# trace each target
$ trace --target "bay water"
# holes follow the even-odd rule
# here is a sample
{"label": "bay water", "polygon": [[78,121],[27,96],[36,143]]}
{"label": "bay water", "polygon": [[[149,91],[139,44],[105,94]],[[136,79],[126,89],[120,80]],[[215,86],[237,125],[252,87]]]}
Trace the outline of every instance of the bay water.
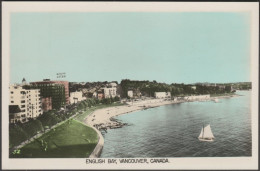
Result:
{"label": "bay water", "polygon": [[[199,102],[188,102],[177,104],[172,104],[126,114],[114,117],[124,123],[130,124],[122,128],[109,130],[104,136],[105,142],[103,150],[100,157],[107,158],[123,158],[146,157],[223,157],[252,156],[251,117],[251,91],[238,91],[236,94],[240,95],[235,97],[219,99],[218,104],[213,101]],[[203,126],[210,124],[215,140],[212,142],[202,142],[197,139]]]}

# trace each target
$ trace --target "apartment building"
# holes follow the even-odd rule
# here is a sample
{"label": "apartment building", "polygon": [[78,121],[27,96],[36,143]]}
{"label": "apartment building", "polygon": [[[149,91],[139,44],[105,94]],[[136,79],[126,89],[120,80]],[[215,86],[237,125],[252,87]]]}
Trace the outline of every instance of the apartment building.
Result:
{"label": "apartment building", "polygon": [[[15,123],[19,121],[23,123],[28,121],[29,118],[35,118],[39,116],[39,115],[43,113],[41,105],[42,105],[41,100],[40,94],[40,90],[38,89],[25,89],[21,86],[17,85],[10,85],[9,89],[10,91],[10,96],[9,103],[10,107],[8,108],[12,109],[16,108],[16,109],[9,112],[10,114],[10,121],[11,123]],[[18,111],[18,106],[20,110],[20,112],[12,112],[14,111]]]}
{"label": "apartment building", "polygon": [[154,94],[155,98],[171,98],[171,93],[169,92],[155,92],[155,96]]}
{"label": "apartment building", "polygon": [[31,82],[32,85],[37,85],[41,87],[43,86],[56,84],[63,85],[64,87],[65,101],[67,105],[70,104],[69,89],[69,82],[67,81],[59,81],[61,80],[55,81],[57,80],[44,79],[43,81]]}
{"label": "apartment building", "polygon": [[[66,101],[66,93],[64,85],[62,84],[47,81],[44,81],[40,82],[33,82],[29,85],[25,86],[29,89],[40,89],[41,95],[44,98],[51,98],[51,101],[52,109],[56,109],[59,110],[59,109],[67,104]],[[44,102],[43,106],[47,106],[49,105],[45,103],[49,103],[50,99],[43,101]]]}
{"label": "apartment building", "polygon": [[113,98],[117,96],[117,88],[115,87],[111,87],[113,88],[103,88],[104,92],[104,98]]}
{"label": "apartment building", "polygon": [[83,97],[83,93],[81,91],[77,91],[75,92],[71,92],[70,95],[70,104],[74,104],[84,100],[87,98]]}

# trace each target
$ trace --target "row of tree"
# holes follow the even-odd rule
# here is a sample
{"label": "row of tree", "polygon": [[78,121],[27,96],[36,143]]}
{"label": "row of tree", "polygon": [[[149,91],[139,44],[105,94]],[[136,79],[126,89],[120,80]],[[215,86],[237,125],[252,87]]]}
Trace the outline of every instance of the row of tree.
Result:
{"label": "row of tree", "polygon": [[[103,88],[107,86],[107,84],[112,83],[107,81],[100,82],[100,81],[98,82],[88,82],[81,84],[83,83],[76,83],[70,82],[69,85],[69,91],[71,92],[78,91],[82,89],[91,89],[95,88],[98,89]],[[117,84],[119,83],[116,81],[111,81],[113,82]]]}
{"label": "row of tree", "polygon": [[132,81],[128,79],[123,79],[120,84],[122,88],[122,97],[127,97],[127,94],[128,90],[133,90],[131,91],[136,92],[140,91],[143,96],[147,96],[154,97],[154,93],[157,92],[171,92],[172,97],[173,96],[189,95],[208,94],[219,94],[228,93],[232,92],[231,85],[217,86],[195,85],[176,84],[157,83],[156,81]]}
{"label": "row of tree", "polygon": [[83,108],[95,106],[99,104],[112,104],[113,102],[117,102],[121,99],[120,98],[116,96],[117,97],[111,98],[107,98],[99,100],[100,99],[94,98],[90,98],[83,101],[78,105],[78,109],[83,109]]}

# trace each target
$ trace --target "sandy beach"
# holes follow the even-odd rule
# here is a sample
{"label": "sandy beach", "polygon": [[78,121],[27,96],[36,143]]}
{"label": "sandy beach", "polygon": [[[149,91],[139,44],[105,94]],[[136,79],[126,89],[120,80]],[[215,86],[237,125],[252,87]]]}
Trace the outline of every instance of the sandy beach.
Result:
{"label": "sandy beach", "polygon": [[167,101],[160,99],[152,99],[150,100],[146,100],[134,102],[129,102],[125,105],[121,106],[111,107],[97,110],[91,114],[86,118],[86,122],[88,126],[100,125],[100,124],[107,127],[111,126],[115,126],[116,122],[110,119],[112,118],[119,115],[129,113],[135,111],[141,110],[149,108],[156,107],[164,105],[177,103],[181,103],[182,102],[171,101]]}

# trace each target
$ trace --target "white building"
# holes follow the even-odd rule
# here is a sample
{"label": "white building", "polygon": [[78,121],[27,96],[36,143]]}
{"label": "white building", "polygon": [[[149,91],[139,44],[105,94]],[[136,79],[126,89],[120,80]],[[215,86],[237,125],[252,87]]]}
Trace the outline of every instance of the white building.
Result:
{"label": "white building", "polygon": [[169,92],[155,92],[155,98],[171,98],[171,93]]}
{"label": "white building", "polygon": [[103,88],[104,92],[104,98],[113,98],[117,96],[117,88],[115,87],[111,87],[113,88]]}
{"label": "white building", "polygon": [[127,96],[131,98],[133,97],[133,92],[134,91],[130,90],[127,92]]}
{"label": "white building", "polygon": [[196,90],[196,86],[192,86],[190,87],[194,90]]}
{"label": "white building", "polygon": [[70,95],[70,104],[72,104],[82,101],[86,99],[87,98],[83,97],[83,93],[81,91],[77,91],[75,92],[71,92]]}
{"label": "white building", "polygon": [[14,114],[14,115],[11,119],[11,123],[14,123],[19,121],[23,123],[28,121],[29,118],[35,118],[39,116],[39,115],[43,113],[42,111],[40,94],[40,90],[38,89],[29,89],[31,90],[24,89],[20,86],[16,85],[12,85],[8,88],[10,89],[10,94],[9,105],[18,105],[21,111],[21,112]]}

